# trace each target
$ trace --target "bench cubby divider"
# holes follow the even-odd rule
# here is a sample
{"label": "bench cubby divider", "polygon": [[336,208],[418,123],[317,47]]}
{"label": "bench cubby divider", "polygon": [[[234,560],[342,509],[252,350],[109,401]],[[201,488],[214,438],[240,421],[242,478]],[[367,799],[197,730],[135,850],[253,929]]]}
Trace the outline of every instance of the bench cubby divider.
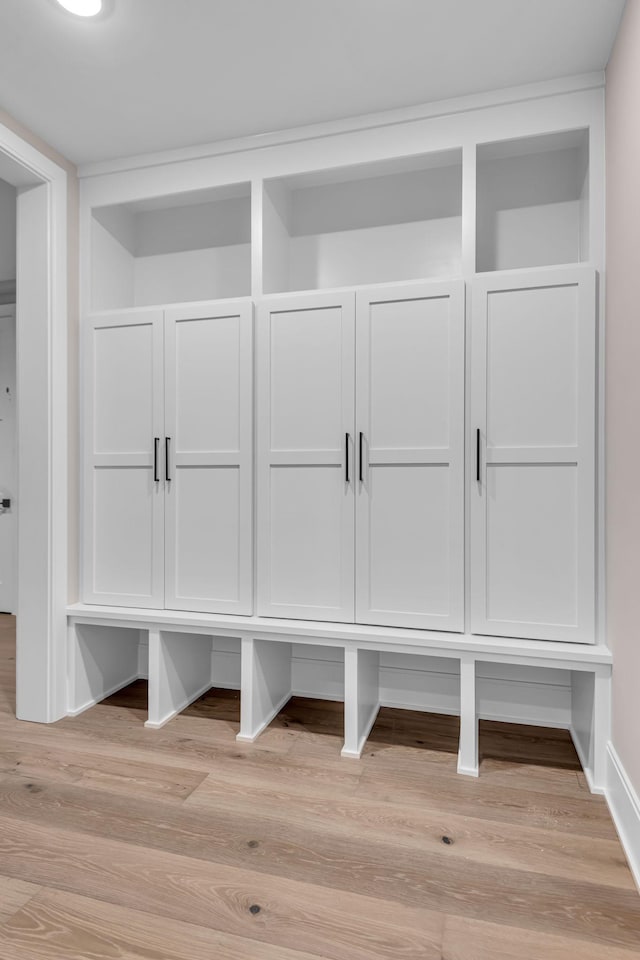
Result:
{"label": "bench cubby divider", "polygon": [[359,758],[376,719],[380,707],[379,684],[379,650],[361,649],[354,646],[345,650],[345,742],[341,753],[342,757]]}
{"label": "bench cubby divider", "polygon": [[155,629],[149,629],[149,661],[148,694],[149,698],[148,715],[145,727],[157,730],[205,693],[211,686],[211,637],[194,634],[183,634]]}
{"label": "bench cubby divider", "polygon": [[243,637],[241,652],[242,661],[241,728],[236,740],[252,743],[271,722],[291,697],[291,643],[281,643],[250,637]]}
{"label": "bench cubby divider", "polygon": [[477,777],[479,770],[479,722],[477,701],[476,660],[472,654],[465,653],[460,656],[460,737],[457,770],[458,774]]}

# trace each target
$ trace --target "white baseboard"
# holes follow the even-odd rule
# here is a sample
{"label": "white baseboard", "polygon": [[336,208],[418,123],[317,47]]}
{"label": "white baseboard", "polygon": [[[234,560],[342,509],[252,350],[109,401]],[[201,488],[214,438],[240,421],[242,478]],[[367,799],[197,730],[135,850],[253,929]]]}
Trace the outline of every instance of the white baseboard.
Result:
{"label": "white baseboard", "polygon": [[607,785],[605,797],[635,881],[640,892],[640,801],[612,744],[609,742],[607,746]]}

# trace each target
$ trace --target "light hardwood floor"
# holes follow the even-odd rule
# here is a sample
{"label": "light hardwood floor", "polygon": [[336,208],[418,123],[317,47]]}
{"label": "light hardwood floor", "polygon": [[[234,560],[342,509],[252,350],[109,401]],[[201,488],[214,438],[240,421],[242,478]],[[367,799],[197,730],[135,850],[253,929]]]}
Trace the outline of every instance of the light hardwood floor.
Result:
{"label": "light hardwood floor", "polygon": [[238,694],[213,690],[159,732],[143,729],[145,684],[138,683],[77,718],[46,726],[15,721],[15,648],[13,618],[0,616],[0,960],[467,960],[629,960],[640,955],[640,902],[603,799],[590,795],[566,732],[483,723],[480,780],[456,776],[456,719],[383,709],[361,761],[340,759],[342,705],[293,700],[256,745],[237,745]]}

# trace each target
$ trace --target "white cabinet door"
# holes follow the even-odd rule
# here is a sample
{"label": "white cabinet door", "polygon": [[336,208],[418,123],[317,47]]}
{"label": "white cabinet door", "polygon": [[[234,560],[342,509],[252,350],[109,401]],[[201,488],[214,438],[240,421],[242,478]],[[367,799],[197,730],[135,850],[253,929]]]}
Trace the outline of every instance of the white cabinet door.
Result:
{"label": "white cabinet door", "polygon": [[464,283],[457,281],[401,285],[357,293],[357,441],[360,453],[356,501],[356,620],[361,623],[461,631],[464,624]]}
{"label": "white cabinet door", "polygon": [[253,309],[250,302],[242,300],[189,305],[165,310],[165,433],[162,474],[165,485],[165,606],[171,609],[237,614],[252,614],[252,381],[253,369],[252,346]]}
{"label": "white cabinet door", "polygon": [[594,642],[595,543],[595,273],[590,267],[572,267],[490,275],[474,280],[472,332],[472,375],[471,564],[472,586],[471,628],[474,633],[583,642]]}
{"label": "white cabinet door", "polygon": [[90,316],[85,327],[83,379],[84,407],[84,457],[83,594],[85,602],[157,608],[163,606],[163,507],[164,491],[160,476],[160,449],[163,432],[163,313],[156,309]]}
{"label": "white cabinet door", "polygon": [[268,298],[259,307],[257,340],[258,418],[258,614],[325,621],[352,621],[354,616],[354,332],[355,294],[321,294]]}

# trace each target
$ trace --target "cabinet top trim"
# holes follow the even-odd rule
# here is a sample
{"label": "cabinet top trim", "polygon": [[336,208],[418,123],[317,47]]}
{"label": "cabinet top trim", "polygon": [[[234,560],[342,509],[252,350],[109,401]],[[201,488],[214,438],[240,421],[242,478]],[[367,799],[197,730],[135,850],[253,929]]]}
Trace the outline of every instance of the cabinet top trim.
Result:
{"label": "cabinet top trim", "polygon": [[314,124],[172,150],[79,165],[78,176],[82,179],[181,162],[250,151],[343,134],[421,121],[463,112],[469,112],[502,105],[602,88],[606,82],[603,70],[459,97],[321,123]]}

